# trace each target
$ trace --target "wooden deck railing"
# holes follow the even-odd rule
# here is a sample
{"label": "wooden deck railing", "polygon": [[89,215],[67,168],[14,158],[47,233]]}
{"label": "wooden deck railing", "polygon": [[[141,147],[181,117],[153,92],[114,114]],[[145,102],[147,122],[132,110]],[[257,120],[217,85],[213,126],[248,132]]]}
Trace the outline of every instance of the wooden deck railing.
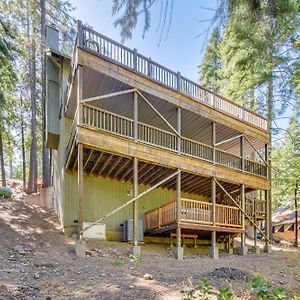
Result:
{"label": "wooden deck railing", "polygon": [[266,204],[265,200],[256,199],[253,201],[246,199],[245,205],[245,209],[247,214],[252,217],[254,217],[255,213],[257,215],[264,215],[266,211],[265,208],[266,210],[265,204]]}
{"label": "wooden deck railing", "polygon": [[[81,119],[83,124],[112,133],[117,135],[126,137],[130,139],[134,139],[134,121],[131,119],[102,109],[88,104],[82,104]],[[178,151],[178,136],[172,132],[166,131],[138,121],[138,133],[137,135],[138,141],[176,152]],[[181,147],[180,152],[182,154],[208,161],[213,162],[213,147],[202,143],[201,142],[182,137],[181,140]],[[221,165],[240,170],[242,169],[241,157],[231,154],[219,149],[215,149],[215,163]],[[245,167],[244,171],[261,176],[266,177],[266,166],[258,162],[252,161],[245,159]]]}
{"label": "wooden deck railing", "polygon": [[[209,225],[213,225],[212,215],[213,209],[213,203],[181,198],[181,207],[180,222],[192,223],[196,224]],[[148,230],[162,227],[167,225],[176,223],[176,201],[172,201],[160,207],[145,213],[145,230]],[[216,221],[215,225],[222,227],[229,227],[242,228],[241,223],[240,212],[237,207],[216,204]]]}
{"label": "wooden deck railing", "polygon": [[77,38],[79,46],[100,56],[105,59],[128,69],[157,82],[162,85],[186,95],[200,102],[215,108],[238,119],[242,120],[263,130],[267,130],[267,122],[266,118],[248,110],[234,103],[222,96],[217,94],[182,76],[179,72],[175,72],[138,53],[136,49],[133,50],[79,23],[78,30],[78,38]]}

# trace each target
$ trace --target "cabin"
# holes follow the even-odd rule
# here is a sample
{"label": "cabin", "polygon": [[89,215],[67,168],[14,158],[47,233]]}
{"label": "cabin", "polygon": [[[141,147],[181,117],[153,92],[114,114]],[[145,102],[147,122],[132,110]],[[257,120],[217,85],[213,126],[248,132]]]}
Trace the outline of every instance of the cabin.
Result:
{"label": "cabin", "polygon": [[[283,209],[282,207],[278,207],[280,208],[272,214],[272,231],[274,240],[278,242],[279,241],[285,241],[292,244],[296,244],[296,235],[298,240],[297,246],[300,242],[300,237],[299,233],[300,225],[300,218],[298,217],[299,213],[296,214],[296,212],[294,208]],[[297,218],[296,220],[296,216],[297,214]]]}
{"label": "cabin", "polygon": [[[210,239],[210,256],[218,258],[218,242],[225,239],[232,248],[232,237],[241,236],[240,254],[246,254],[245,237],[245,226],[252,226],[263,235],[268,252],[271,209],[268,156],[268,144],[270,139],[266,118],[239,105],[205,88],[183,76],[180,72],[170,70],[159,63],[103,35],[84,25],[79,21],[76,41],[71,57],[60,52],[58,32],[51,27],[47,27],[47,92],[45,137],[52,154],[52,172],[55,210],[66,234],[77,233],[80,240],[84,239],[88,232],[97,227],[102,238],[109,240],[126,240],[133,243],[133,254],[140,254],[139,242],[150,237],[163,237],[176,239],[175,255],[180,260],[183,256],[182,240],[191,238],[196,242],[202,239]],[[264,231],[259,228],[262,221],[266,224]]]}

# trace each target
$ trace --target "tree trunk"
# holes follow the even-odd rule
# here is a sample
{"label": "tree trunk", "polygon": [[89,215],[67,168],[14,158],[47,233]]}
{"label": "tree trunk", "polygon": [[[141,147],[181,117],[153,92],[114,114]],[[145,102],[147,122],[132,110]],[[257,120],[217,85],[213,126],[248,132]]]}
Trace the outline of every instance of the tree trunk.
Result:
{"label": "tree trunk", "polygon": [[23,106],[23,99],[21,94],[20,98],[21,102],[21,134],[22,152],[22,163],[23,169],[22,167],[23,175],[23,192],[26,188],[26,164],[25,147],[24,129],[25,125],[24,126]]}
{"label": "tree trunk", "polygon": [[45,50],[45,26],[46,22],[45,19],[46,17],[45,0],[41,0],[40,2],[41,6],[41,67],[42,99],[42,113],[43,113],[42,117],[43,139],[43,152],[42,156],[43,178],[43,187],[48,187],[51,185],[50,174],[50,168],[49,149],[47,149],[45,136],[46,132],[45,133],[46,127],[45,121],[46,115],[46,78],[45,67],[46,63]]}
{"label": "tree trunk", "polygon": [[0,158],[1,170],[2,186],[4,186],[5,188],[6,184],[5,169],[4,161],[3,144],[1,129],[0,132]]}
{"label": "tree trunk", "polygon": [[[271,78],[268,82],[267,104],[267,110],[268,108],[267,115],[267,119],[268,131],[270,134],[270,139],[268,148],[268,152],[269,162],[268,160],[269,166],[269,178],[268,178],[270,182],[269,201],[269,208],[270,216],[268,216],[270,224],[271,225],[272,219],[272,165],[271,161],[272,153],[272,131],[273,111],[273,78]],[[270,239],[271,241],[272,239],[272,226],[268,226],[270,227],[269,235]]]}
{"label": "tree trunk", "polygon": [[[27,193],[33,193],[37,192],[37,150],[36,127],[36,56],[35,33],[35,29],[33,24],[31,42],[29,49],[29,65],[30,87],[31,109],[31,134],[32,138],[31,142],[30,153],[29,177],[27,189]],[[28,15],[28,36],[30,39],[29,19]],[[35,22],[32,20],[33,23]],[[29,10],[28,13],[29,15]]]}
{"label": "tree trunk", "polygon": [[13,160],[11,156],[9,164],[10,174],[10,179],[14,178],[13,177]]}

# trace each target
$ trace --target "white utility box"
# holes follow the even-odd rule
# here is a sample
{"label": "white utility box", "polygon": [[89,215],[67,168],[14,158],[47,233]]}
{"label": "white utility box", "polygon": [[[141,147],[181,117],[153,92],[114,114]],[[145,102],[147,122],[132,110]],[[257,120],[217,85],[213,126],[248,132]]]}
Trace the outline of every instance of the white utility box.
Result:
{"label": "white utility box", "polygon": [[[83,238],[86,239],[93,239],[106,240],[106,224],[101,223],[97,223],[90,228],[83,232]],[[83,229],[94,223],[90,222],[83,222]]]}

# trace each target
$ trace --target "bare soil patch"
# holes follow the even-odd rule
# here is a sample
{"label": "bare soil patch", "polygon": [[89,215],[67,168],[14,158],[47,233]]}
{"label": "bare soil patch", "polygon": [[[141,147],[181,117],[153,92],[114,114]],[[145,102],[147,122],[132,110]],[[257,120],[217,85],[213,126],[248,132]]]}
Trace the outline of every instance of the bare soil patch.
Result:
{"label": "bare soil patch", "polygon": [[[143,254],[141,259],[136,259],[129,254],[131,246],[125,243],[113,242],[100,242],[100,249],[90,248],[86,258],[79,258],[74,255],[74,240],[62,234],[59,224],[53,211],[26,204],[23,200],[17,197],[13,199],[0,199],[0,299],[160,299],[164,300],[173,299],[181,299],[180,290],[198,283],[201,277],[206,276],[214,287],[230,287],[240,299],[248,298],[250,287],[250,279],[254,276],[261,275],[269,282],[276,286],[283,287],[291,294],[300,293],[300,251],[292,248],[275,247],[271,254],[252,254],[242,257],[221,252],[219,260],[213,260],[208,257],[208,249],[185,248],[185,258],[182,262],[175,260],[169,248],[165,245],[148,244],[142,247]],[[153,280],[146,280],[143,276],[147,273],[153,275]]]}

